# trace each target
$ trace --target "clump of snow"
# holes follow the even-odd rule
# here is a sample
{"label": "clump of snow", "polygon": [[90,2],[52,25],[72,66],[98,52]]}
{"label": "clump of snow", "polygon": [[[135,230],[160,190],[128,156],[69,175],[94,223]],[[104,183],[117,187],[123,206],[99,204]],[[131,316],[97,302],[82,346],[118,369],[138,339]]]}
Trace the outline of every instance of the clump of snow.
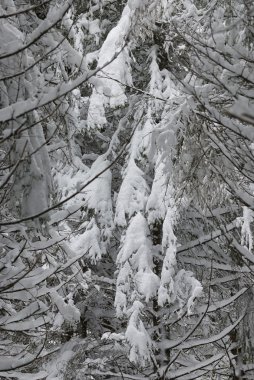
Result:
{"label": "clump of snow", "polygon": [[148,191],[149,189],[147,184],[144,178],[144,174],[140,168],[136,164],[134,159],[131,159],[129,162],[124,174],[124,178],[119,192],[116,204],[115,223],[120,226],[127,226],[126,217],[132,217],[136,212],[144,210],[146,204]]}
{"label": "clump of snow", "polygon": [[189,316],[192,312],[195,300],[202,295],[203,289],[203,288],[200,282],[196,279],[194,277],[193,273],[189,271],[184,271],[186,270],[182,269],[177,274],[175,278],[175,291],[176,297],[179,303],[180,308],[182,308],[185,304],[187,300],[187,312]]}
{"label": "clump of snow", "polygon": [[174,286],[174,278],[177,261],[176,263],[176,238],[173,231],[173,227],[175,218],[175,212],[174,208],[169,207],[163,224],[163,240],[162,244],[165,254],[162,268],[160,285],[158,293],[158,305],[163,306],[166,302],[170,303],[174,302],[176,298]]}
{"label": "clump of snow", "polygon": [[237,222],[241,225],[241,245],[246,245],[250,251],[252,251],[253,245],[253,237],[251,224],[253,223],[254,213],[251,209],[245,206],[243,206],[243,216],[237,218]]}
{"label": "clump of snow", "polygon": [[100,244],[101,234],[99,229],[94,218],[93,218],[88,222],[82,225],[86,227],[85,232],[75,236],[71,239],[70,244],[71,249],[77,254],[75,255],[83,254],[85,258],[89,258],[93,264],[97,263],[101,258],[103,252],[102,248]]}
{"label": "clump of snow", "polygon": [[85,188],[83,193],[85,197],[85,204],[89,210],[94,210],[98,219],[100,225],[104,232],[104,237],[110,238],[111,234],[111,230],[113,222],[112,217],[112,210],[111,189],[112,175],[110,169],[107,169],[110,163],[109,161],[104,159],[103,157],[99,157],[93,164],[90,170],[88,180],[92,179],[105,169],[104,173],[101,174],[95,179]]}
{"label": "clump of snow", "polygon": [[130,347],[129,358],[131,362],[138,363],[142,366],[144,366],[149,362],[150,362],[153,355],[153,344],[149,335],[146,330],[140,317],[143,307],[142,303],[136,300],[131,307],[128,312],[130,316],[128,324],[125,335]]}
{"label": "clump of snow", "polygon": [[79,322],[80,318],[80,312],[76,306],[75,306],[73,301],[71,297],[68,297],[70,298],[64,300],[57,292],[53,290],[50,294],[51,297],[53,302],[57,307],[64,320],[72,324]]}
{"label": "clump of snow", "polygon": [[[149,230],[146,220],[142,214],[138,212],[131,220],[124,239],[122,247],[117,258],[117,263],[120,267],[120,268],[117,280],[117,289],[115,303],[116,308],[119,315],[126,312],[126,305],[128,298],[132,298],[131,291],[134,297],[137,290],[141,297],[147,302],[151,299],[156,296],[159,285],[159,278],[153,271],[153,261],[152,244],[149,237]],[[131,286],[134,282],[134,288]]]}
{"label": "clump of snow", "polygon": [[148,213],[148,220],[149,224],[153,224],[157,220],[164,220],[167,212],[167,208],[169,205],[169,192],[170,186],[168,182],[169,181],[168,177],[165,172],[166,171],[164,161],[163,163],[160,156],[159,156],[156,163],[155,169],[155,173],[151,191],[147,202],[146,209]]}
{"label": "clump of snow", "polygon": [[[123,11],[122,16],[117,24],[109,33],[100,50],[98,57],[98,67],[102,69],[97,75],[100,80],[96,82],[93,77],[92,83],[95,85],[92,96],[90,98],[90,102],[87,121],[88,128],[100,127],[106,124],[105,111],[105,107],[109,106],[113,108],[121,106],[125,104],[127,100],[125,93],[125,85],[132,85],[131,69],[130,64],[129,50],[125,45],[127,36],[130,30],[132,13],[128,5],[126,5]],[[88,26],[95,28],[96,34],[99,28],[94,19],[93,25]]]}

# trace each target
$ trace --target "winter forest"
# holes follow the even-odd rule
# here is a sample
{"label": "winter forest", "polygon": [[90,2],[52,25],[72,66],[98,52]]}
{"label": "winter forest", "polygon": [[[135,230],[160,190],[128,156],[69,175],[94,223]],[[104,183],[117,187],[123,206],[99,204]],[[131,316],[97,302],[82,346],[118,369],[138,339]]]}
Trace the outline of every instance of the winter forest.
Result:
{"label": "winter forest", "polygon": [[254,379],[254,48],[254,4],[249,0],[0,0],[0,379],[29,380],[192,380]]}

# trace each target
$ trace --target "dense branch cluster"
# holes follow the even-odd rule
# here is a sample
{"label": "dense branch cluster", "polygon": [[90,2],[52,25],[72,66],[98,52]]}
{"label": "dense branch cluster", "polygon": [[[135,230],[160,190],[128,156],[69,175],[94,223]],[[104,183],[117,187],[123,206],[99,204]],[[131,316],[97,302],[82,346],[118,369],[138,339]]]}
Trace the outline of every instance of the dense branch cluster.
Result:
{"label": "dense branch cluster", "polygon": [[253,34],[254,10],[251,0],[210,1],[192,0],[39,0],[2,0],[0,6],[0,329],[0,378],[21,380],[122,379],[183,379],[252,379],[254,375],[254,266],[253,245],[254,191]]}

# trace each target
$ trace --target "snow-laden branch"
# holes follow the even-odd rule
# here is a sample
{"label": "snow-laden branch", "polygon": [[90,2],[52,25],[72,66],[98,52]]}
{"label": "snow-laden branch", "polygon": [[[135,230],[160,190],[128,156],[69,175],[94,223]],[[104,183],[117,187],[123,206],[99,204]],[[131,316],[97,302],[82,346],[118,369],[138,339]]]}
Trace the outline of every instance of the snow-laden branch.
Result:
{"label": "snow-laden branch", "polygon": [[66,95],[93,77],[104,68],[110,64],[120,53],[122,49],[121,49],[106,63],[102,66],[96,69],[86,73],[84,73],[74,80],[66,83],[60,84],[56,87],[52,88],[47,92],[43,94],[37,94],[31,99],[20,101],[10,106],[4,108],[0,110],[0,122],[5,122],[16,119],[26,114],[50,103],[57,100]]}
{"label": "snow-laden branch", "polygon": [[177,370],[173,370],[168,372],[165,377],[165,379],[176,379],[185,375],[188,375],[196,371],[211,365],[221,360],[225,355],[225,353],[221,353],[216,355],[215,355],[208,359],[188,367]]}
{"label": "snow-laden branch", "polygon": [[237,227],[237,225],[236,221],[233,222],[227,225],[222,225],[220,229],[213,231],[212,232],[197,239],[193,240],[188,243],[181,246],[177,248],[177,253],[181,253],[188,250],[200,245],[202,245],[215,239],[221,236],[226,234],[231,231]]}
{"label": "snow-laden branch", "polygon": [[162,341],[160,345],[163,349],[176,348],[179,350],[188,349],[213,343],[217,342],[217,341],[222,339],[226,336],[230,334],[231,331],[235,329],[235,328],[242,320],[246,314],[244,313],[241,317],[237,319],[234,323],[224,329],[218,334],[215,335],[208,338],[198,339],[193,339],[186,341],[182,343],[182,340],[180,339],[176,341],[172,340],[166,340]]}
{"label": "snow-laden branch", "polygon": [[72,5],[73,1],[74,0],[67,0],[65,4],[61,7],[56,8],[51,10],[50,14],[48,15],[46,19],[42,21],[40,25],[28,36],[27,41],[29,41],[25,44],[22,44],[20,47],[6,53],[0,54],[0,60],[3,59],[16,55],[20,53],[31,46],[35,43],[45,34],[51,29],[60,21],[61,21],[64,16],[68,11]]}
{"label": "snow-laden branch", "polygon": [[126,142],[123,147],[113,161],[89,180],[83,185],[79,187],[79,189],[58,203],[52,206],[37,214],[32,215],[21,219],[19,220],[15,220],[7,222],[0,223],[0,226],[15,225],[26,221],[35,219],[40,217],[61,206],[77,195],[79,194],[93,182],[100,176],[116,164],[124,152],[130,141],[132,137],[135,132],[135,128],[134,130],[129,138]]}
{"label": "snow-laden branch", "polygon": [[39,4],[33,5],[34,6],[24,8],[19,10],[15,12],[9,13],[5,13],[1,15],[0,14],[0,19],[3,19],[17,16],[18,15],[32,11],[51,2],[53,0],[45,0]]}

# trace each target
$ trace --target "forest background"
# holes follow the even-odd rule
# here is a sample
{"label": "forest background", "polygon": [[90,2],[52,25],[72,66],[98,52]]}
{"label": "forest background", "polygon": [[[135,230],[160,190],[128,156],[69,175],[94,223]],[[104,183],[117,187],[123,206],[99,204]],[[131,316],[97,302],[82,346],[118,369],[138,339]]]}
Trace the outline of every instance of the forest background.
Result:
{"label": "forest background", "polygon": [[21,380],[122,379],[183,379],[254,379],[254,301],[253,297],[254,259],[253,253],[254,159],[254,56],[253,52],[254,8],[250,0],[89,0],[0,0],[0,324],[0,378]]}

